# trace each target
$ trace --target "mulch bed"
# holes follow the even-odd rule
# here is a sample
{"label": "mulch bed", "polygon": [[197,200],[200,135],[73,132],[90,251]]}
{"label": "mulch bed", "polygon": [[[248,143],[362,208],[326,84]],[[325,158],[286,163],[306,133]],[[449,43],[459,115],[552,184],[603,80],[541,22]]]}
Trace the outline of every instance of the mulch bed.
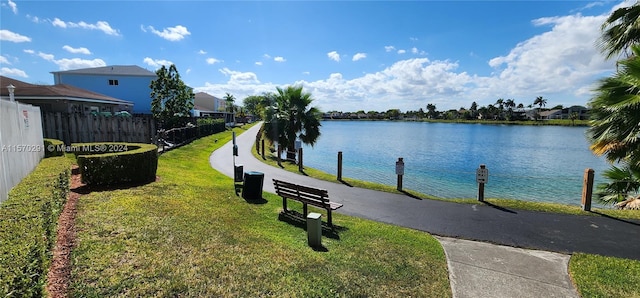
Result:
{"label": "mulch bed", "polygon": [[73,166],[70,184],[70,190],[67,201],[59,217],[58,223],[57,240],[53,252],[53,256],[50,269],[48,273],[47,284],[46,289],[48,293],[48,297],[67,297],[71,271],[71,251],[75,245],[76,235],[75,222],[77,201],[83,195],[77,191],[84,188],[77,166]]}

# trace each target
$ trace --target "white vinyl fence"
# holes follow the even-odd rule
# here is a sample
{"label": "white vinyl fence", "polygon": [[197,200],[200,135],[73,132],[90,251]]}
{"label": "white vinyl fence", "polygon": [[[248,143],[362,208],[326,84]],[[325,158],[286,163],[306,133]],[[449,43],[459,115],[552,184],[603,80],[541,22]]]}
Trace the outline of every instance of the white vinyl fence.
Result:
{"label": "white vinyl fence", "polygon": [[12,102],[5,99],[0,99],[0,203],[6,200],[9,190],[16,185],[37,166],[40,161],[44,156],[42,124],[41,112],[39,107],[17,102]]}

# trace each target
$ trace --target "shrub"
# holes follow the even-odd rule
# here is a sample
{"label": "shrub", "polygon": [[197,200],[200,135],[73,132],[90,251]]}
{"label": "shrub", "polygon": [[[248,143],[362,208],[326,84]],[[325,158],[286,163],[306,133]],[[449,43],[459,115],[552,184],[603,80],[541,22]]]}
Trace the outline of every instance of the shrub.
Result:
{"label": "shrub", "polygon": [[125,183],[146,183],[155,181],[158,162],[158,154],[157,146],[152,144],[130,143],[80,143],[76,144],[72,144],[71,149],[75,154],[80,171],[83,183],[94,185],[111,185]]}
{"label": "shrub", "polygon": [[57,220],[66,200],[69,190],[70,160],[64,157],[53,157],[42,160],[33,172],[27,176],[9,192],[8,199],[0,207],[0,297],[44,297],[44,287],[57,232]]}
{"label": "shrub", "polygon": [[45,157],[45,158],[59,156],[64,156],[64,148],[65,150],[64,144],[62,141],[54,139],[44,139]]}

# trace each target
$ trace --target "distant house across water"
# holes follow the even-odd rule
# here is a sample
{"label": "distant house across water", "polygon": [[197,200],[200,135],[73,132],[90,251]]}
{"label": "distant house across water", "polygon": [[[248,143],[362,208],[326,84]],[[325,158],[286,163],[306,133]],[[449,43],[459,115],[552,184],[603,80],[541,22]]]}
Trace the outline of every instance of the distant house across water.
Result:
{"label": "distant house across water", "polygon": [[150,87],[151,81],[157,78],[156,73],[135,65],[115,65],[110,66],[50,72],[54,75],[54,83],[70,85],[113,97],[134,103],[132,113],[138,113],[151,114],[151,92]]}

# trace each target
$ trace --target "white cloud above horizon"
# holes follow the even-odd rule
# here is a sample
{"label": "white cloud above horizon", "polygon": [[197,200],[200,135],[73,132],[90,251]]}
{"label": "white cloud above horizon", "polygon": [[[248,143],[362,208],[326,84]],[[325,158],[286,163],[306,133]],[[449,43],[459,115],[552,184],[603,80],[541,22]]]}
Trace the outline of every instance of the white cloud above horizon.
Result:
{"label": "white cloud above horizon", "polygon": [[152,33],[160,37],[169,41],[179,41],[183,39],[187,36],[191,35],[187,28],[181,25],[176,25],[178,26],[165,28],[161,31],[157,30],[152,26],[146,26],[148,27],[141,26],[141,29],[146,33],[148,29]]}
{"label": "white cloud above horizon", "polygon": [[58,18],[54,18],[54,19],[51,23],[54,27],[58,27],[66,29],[67,28],[79,28],[91,30],[96,30],[101,31],[107,35],[118,36],[120,35],[118,30],[112,28],[108,22],[104,21],[99,21],[94,24],[87,23],[83,21],[77,23],[73,22],[66,22]]}
{"label": "white cloud above horizon", "polygon": [[31,42],[31,38],[5,29],[1,29],[0,32],[0,41],[7,41],[16,43],[27,42]]}
{"label": "white cloud above horizon", "polygon": [[89,55],[91,54],[90,50],[84,47],[76,48],[74,48],[68,45],[64,45],[66,46],[63,46],[63,49],[70,53],[76,54],[80,54]]}

